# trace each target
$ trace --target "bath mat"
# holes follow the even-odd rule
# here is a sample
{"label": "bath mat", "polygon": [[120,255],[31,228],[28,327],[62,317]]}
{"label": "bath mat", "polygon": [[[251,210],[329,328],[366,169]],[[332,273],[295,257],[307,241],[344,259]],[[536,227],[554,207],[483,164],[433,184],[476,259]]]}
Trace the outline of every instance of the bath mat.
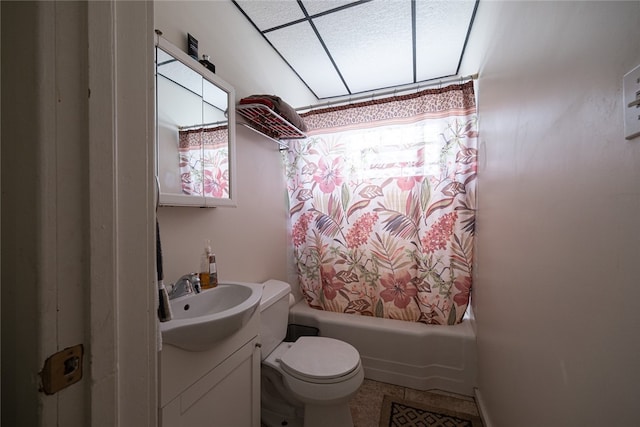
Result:
{"label": "bath mat", "polygon": [[458,409],[460,406],[460,399],[435,393],[427,393],[428,402],[415,402],[409,401],[393,396],[385,395],[383,401],[380,417],[379,427],[482,427],[483,425],[479,416],[463,412]]}

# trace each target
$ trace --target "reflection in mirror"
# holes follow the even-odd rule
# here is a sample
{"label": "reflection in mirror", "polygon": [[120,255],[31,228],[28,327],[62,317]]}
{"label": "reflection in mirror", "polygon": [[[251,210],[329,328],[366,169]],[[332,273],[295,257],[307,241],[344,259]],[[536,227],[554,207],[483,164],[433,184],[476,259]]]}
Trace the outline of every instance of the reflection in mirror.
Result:
{"label": "reflection in mirror", "polygon": [[156,51],[157,127],[157,173],[160,186],[160,205],[223,206],[234,205],[234,131],[235,127],[234,108],[233,89],[199,63],[160,38]]}

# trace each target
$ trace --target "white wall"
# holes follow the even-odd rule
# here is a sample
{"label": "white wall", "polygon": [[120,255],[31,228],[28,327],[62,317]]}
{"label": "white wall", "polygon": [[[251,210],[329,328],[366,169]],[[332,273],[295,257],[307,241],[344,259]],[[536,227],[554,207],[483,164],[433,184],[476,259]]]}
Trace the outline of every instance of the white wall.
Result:
{"label": "white wall", "polygon": [[[286,188],[281,157],[276,144],[239,125],[236,139],[237,147],[238,207],[209,209],[164,207],[159,209],[158,216],[161,230],[164,260],[165,283],[173,282],[184,273],[198,269],[205,239],[212,239],[212,248],[216,254],[220,280],[263,281],[272,278],[288,281]],[[238,100],[250,94],[261,93],[276,94],[295,107],[312,104],[315,98],[242,15],[230,1],[201,2],[197,1],[155,1],[155,25],[170,42],[186,51],[187,32],[199,39],[199,54],[210,54],[218,76],[234,86]]]}
{"label": "white wall", "polygon": [[493,21],[492,33],[486,38],[479,83],[480,150],[477,261],[474,301],[478,337],[480,390],[493,426],[637,426],[637,400],[640,393],[640,342],[638,338],[640,287],[640,139],[624,140],[621,84],[623,75],[640,63],[640,2],[481,2],[477,19]]}
{"label": "white wall", "polygon": [[261,282],[271,278],[287,281],[287,214],[284,177],[279,153],[274,143],[254,139],[253,132],[240,126],[237,132],[237,152],[238,206],[234,208],[223,207],[210,209],[200,208],[162,207],[157,211],[161,231],[166,283],[173,282],[181,275],[199,268],[201,255],[204,248],[204,239],[211,239],[213,250],[216,254],[220,280],[232,280]]}

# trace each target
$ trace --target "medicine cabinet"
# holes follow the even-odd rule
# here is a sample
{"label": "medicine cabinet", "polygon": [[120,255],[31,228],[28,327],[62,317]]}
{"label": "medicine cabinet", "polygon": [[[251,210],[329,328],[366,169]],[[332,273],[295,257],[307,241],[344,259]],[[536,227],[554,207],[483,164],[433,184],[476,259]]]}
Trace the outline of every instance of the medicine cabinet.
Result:
{"label": "medicine cabinet", "polygon": [[159,188],[159,205],[164,206],[194,206],[201,207],[236,206],[235,151],[235,93],[233,87],[221,79],[193,58],[163,38],[157,36],[156,49],[156,172]]}

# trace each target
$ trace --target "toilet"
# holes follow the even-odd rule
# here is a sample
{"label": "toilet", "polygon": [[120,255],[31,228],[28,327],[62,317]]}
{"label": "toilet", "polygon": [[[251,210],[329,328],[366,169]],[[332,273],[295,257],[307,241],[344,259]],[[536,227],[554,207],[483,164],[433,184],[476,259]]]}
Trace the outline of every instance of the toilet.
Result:
{"label": "toilet", "polygon": [[302,336],[294,342],[283,342],[286,336],[290,301],[290,284],[281,281],[271,280],[265,282],[260,307],[261,324],[260,328],[261,340],[261,422],[268,427],[323,427],[327,426],[342,427],[353,427],[349,404],[350,398],[355,395],[363,381],[364,375],[358,351],[351,345],[345,342],[327,337],[309,336]]}

